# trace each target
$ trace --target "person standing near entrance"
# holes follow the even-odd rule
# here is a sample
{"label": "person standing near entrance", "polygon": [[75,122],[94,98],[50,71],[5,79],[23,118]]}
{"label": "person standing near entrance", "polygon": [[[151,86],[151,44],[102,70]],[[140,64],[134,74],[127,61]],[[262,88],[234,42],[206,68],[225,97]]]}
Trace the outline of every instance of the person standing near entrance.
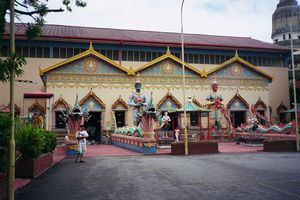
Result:
{"label": "person standing near entrance", "polygon": [[170,118],[168,115],[168,112],[164,112],[164,115],[161,120],[162,120],[162,123],[161,128],[163,131],[163,137],[166,138],[168,137],[168,133],[170,126],[171,119]]}
{"label": "person standing near entrance", "polygon": [[77,163],[79,158],[79,162],[85,162],[83,160],[83,155],[86,151],[86,138],[90,137],[89,136],[86,130],[85,130],[83,125],[81,125],[79,131],[76,132],[76,137],[78,145],[77,154],[77,158],[76,156],[75,163],[76,161]]}

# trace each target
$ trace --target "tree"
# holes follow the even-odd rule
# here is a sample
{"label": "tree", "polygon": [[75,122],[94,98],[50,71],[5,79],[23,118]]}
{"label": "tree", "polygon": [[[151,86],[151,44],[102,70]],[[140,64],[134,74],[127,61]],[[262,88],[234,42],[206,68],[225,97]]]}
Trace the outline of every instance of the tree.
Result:
{"label": "tree", "polygon": [[[26,32],[28,38],[30,39],[39,35],[45,22],[45,18],[47,14],[54,12],[64,12],[65,10],[61,8],[49,8],[48,4],[50,0],[14,0],[15,4],[15,10],[16,18],[22,21],[21,17],[27,16],[32,18],[32,22],[28,22],[28,26]],[[9,12],[9,0],[0,0],[0,39],[5,31],[6,21],[5,17]],[[84,7],[88,4],[83,0],[61,0],[61,4],[67,11],[71,12],[73,6],[80,7]]]}
{"label": "tree", "polygon": [[0,82],[8,82],[10,79],[11,74],[10,73],[12,68],[14,68],[15,74],[15,76],[19,77],[20,76],[23,74],[22,66],[26,64],[26,60],[22,57],[18,56],[17,57],[15,53],[13,56],[12,54],[12,56],[2,60],[1,58],[0,61]]}

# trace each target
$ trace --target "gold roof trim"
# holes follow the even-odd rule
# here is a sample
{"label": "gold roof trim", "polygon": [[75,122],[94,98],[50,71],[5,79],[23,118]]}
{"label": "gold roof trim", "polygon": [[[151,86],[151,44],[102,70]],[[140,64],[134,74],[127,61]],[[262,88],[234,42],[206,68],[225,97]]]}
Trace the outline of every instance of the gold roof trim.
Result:
{"label": "gold roof trim", "polygon": [[[180,64],[182,64],[182,60],[171,54],[169,48],[168,48],[166,52],[166,53],[159,57],[138,68],[133,72],[136,73],[151,66],[168,58],[172,59],[174,61]],[[205,74],[202,74],[202,71],[198,70],[197,68],[185,62],[184,61],[184,65],[189,69],[200,75],[202,77],[206,77]]]}
{"label": "gold roof trim", "polygon": [[274,80],[274,75],[272,76],[255,66],[241,58],[236,51],[235,56],[232,58],[226,61],[214,68],[206,72],[208,76],[213,73],[227,66],[232,63],[237,62],[237,61],[256,72],[269,79],[272,81]]}
{"label": "gold roof trim", "polygon": [[112,65],[125,72],[126,73],[128,73],[128,70],[124,67],[115,62],[107,57],[101,54],[93,49],[92,42],[90,42],[90,44],[89,49],[74,56],[64,60],[51,66],[44,68],[45,69],[40,68],[39,73],[40,71],[40,76],[41,76],[48,72],[58,68],[71,62],[75,61],[79,59],[87,56],[92,55]]}

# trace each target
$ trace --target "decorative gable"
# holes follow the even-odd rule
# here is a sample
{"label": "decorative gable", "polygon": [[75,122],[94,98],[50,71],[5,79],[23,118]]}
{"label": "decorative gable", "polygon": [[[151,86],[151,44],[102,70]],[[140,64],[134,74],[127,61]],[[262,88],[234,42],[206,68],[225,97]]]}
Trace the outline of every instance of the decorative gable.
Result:
{"label": "decorative gable", "polygon": [[267,106],[266,105],[261,99],[261,97],[259,97],[259,100],[255,103],[254,108],[255,106],[256,110],[260,111],[261,109],[261,111],[266,110],[267,110]]}
{"label": "decorative gable", "polygon": [[257,67],[256,67],[239,57],[237,53],[236,53],[234,57],[218,66],[208,71],[206,75],[211,76],[214,78],[238,78],[263,79],[267,79],[270,83],[273,79],[273,77]]}
{"label": "decorative gable", "polygon": [[91,90],[80,102],[80,106],[81,106],[83,110],[94,111],[98,111],[103,110],[105,109],[105,105],[101,99],[95,95],[93,91]]}
{"label": "decorative gable", "polygon": [[70,108],[70,105],[62,98],[62,94],[59,99],[54,103],[53,108],[53,109],[58,110],[65,110]]}
{"label": "decorative gable", "polygon": [[170,92],[169,90],[168,93],[158,102],[157,107],[159,109],[162,111],[175,111],[177,109],[181,108],[182,105],[181,104]]}
{"label": "decorative gable", "polygon": [[[170,53],[169,48],[165,54],[146,64],[135,70],[135,71],[131,73],[134,74],[138,72],[143,76],[144,75],[149,75],[158,76],[156,75],[163,76],[175,76],[182,75],[182,60],[178,58]],[[188,76],[198,76],[205,77],[200,70],[187,63],[184,63],[185,69],[185,74]]]}
{"label": "decorative gable", "polygon": [[123,110],[128,110],[128,106],[126,102],[121,98],[121,94],[117,100],[116,100],[112,106],[112,110],[120,110],[118,111]]}
{"label": "decorative gable", "polygon": [[35,103],[31,105],[28,109],[29,113],[37,114],[40,115],[44,115],[45,113],[45,108],[38,103],[38,101],[35,102]]}
{"label": "decorative gable", "polygon": [[246,100],[242,97],[241,97],[239,93],[237,92],[235,96],[231,99],[227,105],[227,109],[232,110],[247,110],[249,109],[249,105]]}

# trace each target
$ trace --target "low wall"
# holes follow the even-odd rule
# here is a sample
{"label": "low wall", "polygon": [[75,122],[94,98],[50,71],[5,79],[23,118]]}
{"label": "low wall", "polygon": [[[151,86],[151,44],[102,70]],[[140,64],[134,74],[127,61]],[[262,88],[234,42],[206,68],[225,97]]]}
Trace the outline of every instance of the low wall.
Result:
{"label": "low wall", "polygon": [[35,159],[29,160],[18,160],[16,161],[15,176],[18,178],[35,178],[46,170],[52,165],[53,161],[53,155],[50,153],[46,153],[48,154],[44,154]]}
{"label": "low wall", "polygon": [[156,153],[157,150],[156,141],[155,139],[148,139],[137,137],[121,135],[116,134],[112,134],[111,136],[112,140],[112,144],[117,146],[131,150],[145,154],[151,154]]}
{"label": "low wall", "polygon": [[296,144],[296,140],[282,140],[280,141],[265,141],[263,144],[263,150],[267,152],[295,152],[297,151]]}
{"label": "low wall", "polygon": [[[218,144],[217,142],[205,141],[202,141],[198,142],[189,142],[188,145],[188,153],[189,155],[198,154],[204,154],[219,153],[218,148]],[[179,142],[177,143],[172,143],[171,146],[171,154],[174,155],[184,155],[185,153],[185,151],[184,142]]]}

